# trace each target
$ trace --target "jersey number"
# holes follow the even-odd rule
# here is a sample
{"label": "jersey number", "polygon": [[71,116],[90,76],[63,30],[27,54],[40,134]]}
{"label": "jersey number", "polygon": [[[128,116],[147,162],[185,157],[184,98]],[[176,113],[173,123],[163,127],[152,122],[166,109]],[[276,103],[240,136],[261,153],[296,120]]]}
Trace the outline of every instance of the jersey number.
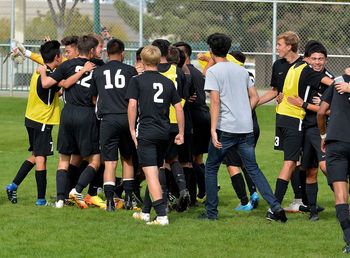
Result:
{"label": "jersey number", "polygon": [[[89,89],[91,84],[87,82],[92,78],[92,71],[90,71],[87,76],[83,77],[82,79],[77,81],[76,84],[78,84]],[[76,66],[75,71],[76,72],[80,71],[83,67],[84,66]]]}
{"label": "jersey number", "polygon": [[110,70],[106,70],[103,72],[105,76],[106,80],[105,89],[112,89],[113,87],[114,86],[116,88],[124,88],[125,86],[125,76],[121,74],[121,69],[118,69],[114,77],[115,81],[114,85],[111,82],[111,74]]}
{"label": "jersey number", "polygon": [[158,97],[162,94],[163,90],[163,85],[160,83],[154,83],[153,85],[153,89],[156,89],[157,91],[154,96],[154,102],[157,103],[163,103],[163,99]]}
{"label": "jersey number", "polygon": [[278,136],[275,136],[275,139],[274,146],[278,147],[280,145],[280,141],[278,140],[280,140]]}

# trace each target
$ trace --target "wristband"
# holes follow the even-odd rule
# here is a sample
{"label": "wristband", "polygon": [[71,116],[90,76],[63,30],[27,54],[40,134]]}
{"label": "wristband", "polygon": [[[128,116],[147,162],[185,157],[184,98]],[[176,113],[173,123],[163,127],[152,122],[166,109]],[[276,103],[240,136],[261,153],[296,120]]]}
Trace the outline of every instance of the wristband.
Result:
{"label": "wristband", "polygon": [[327,135],[326,132],[325,134],[321,134],[320,136],[322,140],[325,140]]}
{"label": "wristband", "polygon": [[302,108],[307,109],[308,103],[307,102],[303,102],[302,107]]}

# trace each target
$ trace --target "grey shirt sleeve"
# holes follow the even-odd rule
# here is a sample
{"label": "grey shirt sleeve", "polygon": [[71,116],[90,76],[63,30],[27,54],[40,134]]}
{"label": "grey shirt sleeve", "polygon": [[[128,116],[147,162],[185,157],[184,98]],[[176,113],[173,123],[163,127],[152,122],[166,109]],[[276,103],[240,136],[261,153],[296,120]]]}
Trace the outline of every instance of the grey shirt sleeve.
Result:
{"label": "grey shirt sleeve", "polygon": [[209,69],[208,68],[206,75],[205,85],[204,86],[204,90],[208,91],[212,90],[219,91],[219,84],[213,72]]}

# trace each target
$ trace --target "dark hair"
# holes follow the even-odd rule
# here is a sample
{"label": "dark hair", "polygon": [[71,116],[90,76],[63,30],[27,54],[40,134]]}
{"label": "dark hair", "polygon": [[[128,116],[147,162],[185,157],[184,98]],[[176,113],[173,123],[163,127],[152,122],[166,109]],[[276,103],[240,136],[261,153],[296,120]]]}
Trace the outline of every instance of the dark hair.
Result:
{"label": "dark hair", "polygon": [[51,40],[53,41],[48,41],[44,43],[44,44],[40,46],[40,53],[42,57],[45,64],[53,62],[56,56],[60,56],[61,55],[60,48],[60,43],[56,40]]}
{"label": "dark hair", "polygon": [[166,57],[166,58],[168,62],[169,63],[178,65],[177,64],[179,63],[180,59],[180,50],[177,48],[173,46],[169,46],[168,53]]}
{"label": "dark hair", "polygon": [[120,54],[125,51],[125,47],[124,42],[118,39],[111,39],[107,44],[107,53],[108,55],[115,54]]}
{"label": "dark hair", "polygon": [[168,49],[170,45],[170,42],[167,40],[161,39],[157,39],[152,42],[152,45],[157,47],[159,48],[161,52],[161,56],[164,57],[166,57],[168,54]]}
{"label": "dark hair", "polygon": [[78,43],[78,41],[79,37],[74,35],[75,36],[70,36],[64,37],[61,41],[62,45],[66,46],[71,45],[75,45],[75,47]]}
{"label": "dark hair", "polygon": [[210,48],[212,53],[216,56],[221,57],[225,57],[227,54],[231,46],[232,41],[227,35],[220,33],[214,33],[208,37],[207,42]]}
{"label": "dark hair", "polygon": [[192,55],[192,50],[191,46],[188,43],[181,41],[179,42],[178,42],[174,44],[173,45],[177,47],[183,47],[183,49],[186,55],[189,57]]}
{"label": "dark hair", "polygon": [[85,35],[80,37],[79,36],[77,47],[78,45],[78,50],[80,55],[88,55],[91,50],[97,47],[99,43],[97,39],[94,37],[89,35]]}
{"label": "dark hair", "polygon": [[141,61],[141,53],[144,47],[140,47],[136,52],[136,59],[137,61]]}
{"label": "dark hair", "polygon": [[313,45],[313,46],[309,48],[308,52],[307,57],[309,57],[313,54],[316,53],[320,53],[324,55],[326,58],[327,56],[327,51],[325,47],[321,44],[316,44],[318,45]]}
{"label": "dark hair", "polygon": [[246,59],[246,58],[245,54],[240,51],[232,51],[228,53],[232,56],[238,61],[244,64]]}
{"label": "dark hair", "polygon": [[310,55],[309,51],[310,51],[311,48],[317,45],[322,45],[322,43],[318,41],[314,40],[310,40],[306,43],[304,53],[304,57],[309,57]]}

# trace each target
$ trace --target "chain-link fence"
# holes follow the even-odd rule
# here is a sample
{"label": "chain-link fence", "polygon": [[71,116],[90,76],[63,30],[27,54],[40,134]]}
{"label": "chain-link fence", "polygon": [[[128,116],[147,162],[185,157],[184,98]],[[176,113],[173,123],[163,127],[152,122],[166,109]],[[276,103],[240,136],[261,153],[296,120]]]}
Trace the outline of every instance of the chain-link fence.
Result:
{"label": "chain-link fence", "polygon": [[[0,0],[0,59],[1,63],[0,76],[0,90],[27,90],[31,74],[36,66],[28,60],[23,64],[17,66],[10,62],[3,63],[6,53],[10,50],[9,43],[11,37],[18,39],[33,51],[37,51],[43,37],[48,36],[54,39],[59,39],[68,35],[81,35],[95,31],[99,34],[101,27],[107,27],[113,37],[121,38],[126,44],[128,54],[127,63],[134,63],[134,52],[139,46],[147,44],[157,38],[165,38],[172,42],[180,41],[187,41],[193,48],[195,53],[207,50],[206,38],[210,33],[221,32],[228,34],[233,39],[232,49],[243,51],[247,56],[247,66],[255,72],[257,87],[269,87],[271,72],[271,65],[275,57],[274,49],[276,36],[284,31],[292,30],[298,33],[301,39],[300,52],[303,53],[303,47],[308,40],[313,39],[323,42],[329,52],[328,65],[329,70],[339,76],[349,64],[350,54],[349,40],[350,30],[348,15],[350,11],[350,3],[344,2],[289,1],[269,0],[262,1],[250,0],[205,1],[201,0],[96,0],[56,0],[20,0],[12,1]],[[196,55],[191,56],[195,61]]]}

